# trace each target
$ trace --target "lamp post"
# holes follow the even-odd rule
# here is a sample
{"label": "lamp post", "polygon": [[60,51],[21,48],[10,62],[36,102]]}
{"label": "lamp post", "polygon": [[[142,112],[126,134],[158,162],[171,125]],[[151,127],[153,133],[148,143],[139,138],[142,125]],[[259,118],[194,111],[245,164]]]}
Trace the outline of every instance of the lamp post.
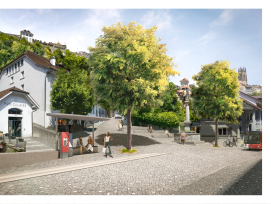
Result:
{"label": "lamp post", "polygon": [[190,97],[188,88],[186,86],[185,93],[186,91],[186,96],[184,98],[184,102],[186,109],[186,120],[184,122],[185,126],[185,130],[190,130],[190,126],[191,122],[189,118],[190,114],[189,113],[189,107]]}

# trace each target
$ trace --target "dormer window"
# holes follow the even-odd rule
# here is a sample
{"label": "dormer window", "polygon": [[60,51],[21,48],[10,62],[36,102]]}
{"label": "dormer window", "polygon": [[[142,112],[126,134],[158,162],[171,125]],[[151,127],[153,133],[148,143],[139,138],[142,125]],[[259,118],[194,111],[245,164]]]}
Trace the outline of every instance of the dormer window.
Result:
{"label": "dormer window", "polygon": [[21,66],[23,66],[23,58],[21,61]]}

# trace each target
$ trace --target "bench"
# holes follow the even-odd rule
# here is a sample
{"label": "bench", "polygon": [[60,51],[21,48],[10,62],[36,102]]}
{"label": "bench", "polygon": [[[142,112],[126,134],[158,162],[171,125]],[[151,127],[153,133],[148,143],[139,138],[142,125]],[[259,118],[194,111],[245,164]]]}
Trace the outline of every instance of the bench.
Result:
{"label": "bench", "polygon": [[[79,155],[80,153],[80,147],[73,147],[73,155]],[[83,154],[86,154],[87,153],[87,149],[86,147],[84,151],[83,149]]]}

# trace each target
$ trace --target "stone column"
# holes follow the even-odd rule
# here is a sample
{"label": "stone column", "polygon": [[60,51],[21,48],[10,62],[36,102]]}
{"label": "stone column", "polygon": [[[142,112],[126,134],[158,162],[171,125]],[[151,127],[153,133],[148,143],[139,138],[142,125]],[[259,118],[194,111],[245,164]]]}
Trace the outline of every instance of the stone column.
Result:
{"label": "stone column", "polygon": [[185,101],[186,111],[186,121],[184,121],[185,126],[185,130],[190,130],[190,125],[191,123],[189,117],[190,116],[189,111],[189,101]]}

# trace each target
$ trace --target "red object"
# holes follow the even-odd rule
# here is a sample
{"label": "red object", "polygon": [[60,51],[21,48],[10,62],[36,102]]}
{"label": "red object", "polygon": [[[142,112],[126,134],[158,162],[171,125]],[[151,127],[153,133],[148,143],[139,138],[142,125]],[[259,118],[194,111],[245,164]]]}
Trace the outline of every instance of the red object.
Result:
{"label": "red object", "polygon": [[262,131],[247,131],[245,136],[244,137],[244,148],[249,149],[262,149]]}
{"label": "red object", "polygon": [[69,152],[69,132],[64,132],[60,133],[62,134],[61,138],[61,142],[62,152],[63,153]]}

